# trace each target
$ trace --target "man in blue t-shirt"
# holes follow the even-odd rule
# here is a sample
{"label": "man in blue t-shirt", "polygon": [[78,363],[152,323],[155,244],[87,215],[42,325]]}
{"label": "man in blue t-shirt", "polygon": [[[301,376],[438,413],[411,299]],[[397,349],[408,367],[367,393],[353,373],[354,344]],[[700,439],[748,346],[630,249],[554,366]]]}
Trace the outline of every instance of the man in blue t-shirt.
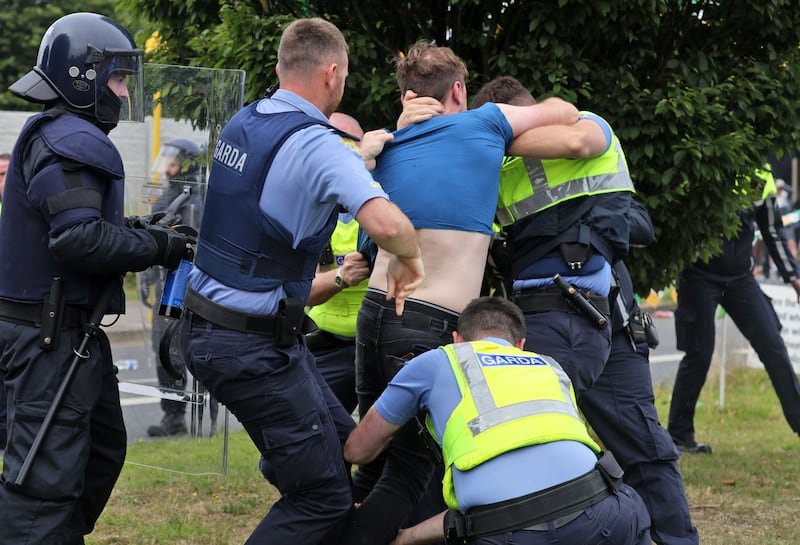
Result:
{"label": "man in blue t-shirt", "polygon": [[[389,254],[379,251],[357,322],[356,375],[360,415],[364,415],[405,361],[424,351],[448,343],[460,311],[479,294],[492,231],[492,225],[502,159],[515,137],[532,128],[552,124],[573,124],[579,117],[575,107],[557,98],[529,107],[490,104],[475,111],[467,111],[466,66],[449,48],[418,41],[397,62],[397,80],[405,103],[409,92],[441,102],[443,115],[398,130],[379,156],[372,175],[415,226],[426,272],[426,280],[406,303],[403,316],[397,316],[386,297]],[[435,465],[412,422],[394,440],[384,459],[360,466],[353,479],[355,501],[361,503],[344,538],[342,544],[387,543],[409,515],[431,479]]]}
{"label": "man in blue t-shirt", "polygon": [[[451,509],[400,533],[394,544],[432,543],[445,537],[444,531],[466,515],[465,533],[451,535],[477,544],[502,543],[520,544],[583,543],[602,533],[611,545],[650,544],[649,517],[643,502],[633,489],[610,477],[611,486],[599,472],[616,470],[606,455],[598,462],[598,446],[592,441],[578,412],[570,382],[560,365],[550,358],[523,351],[525,326],[521,310],[504,298],[484,297],[471,301],[460,315],[452,345],[426,352],[407,363],[395,376],[345,444],[345,459],[356,464],[370,461],[389,444],[393,435],[420,411],[427,413],[430,431],[442,448],[446,465],[445,496]],[[481,515],[491,510],[498,519]]]}

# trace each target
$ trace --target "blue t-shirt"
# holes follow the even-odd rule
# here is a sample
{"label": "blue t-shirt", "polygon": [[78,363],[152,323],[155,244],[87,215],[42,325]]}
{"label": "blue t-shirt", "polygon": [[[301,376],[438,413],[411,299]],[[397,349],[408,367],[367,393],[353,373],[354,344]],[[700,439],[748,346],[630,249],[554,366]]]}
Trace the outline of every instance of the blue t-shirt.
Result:
{"label": "blue t-shirt", "polygon": [[409,218],[416,228],[444,229],[491,234],[498,192],[500,171],[505,151],[513,139],[513,132],[505,116],[495,104],[489,103],[477,109],[433,118],[424,122],[406,127],[394,133],[394,141],[387,144],[377,159],[377,165],[372,174],[394,202]]}
{"label": "blue t-shirt", "polygon": [[[301,240],[320,231],[325,225],[334,207],[340,205],[354,216],[365,202],[375,197],[388,198],[386,194],[370,175],[359,154],[343,142],[341,137],[323,125],[314,125],[293,133],[279,149],[267,174],[260,201],[260,208],[264,214],[293,234],[293,245],[295,249]],[[286,296],[282,287],[265,293],[234,289],[214,279],[195,267],[189,275],[189,285],[204,296],[229,308],[256,314],[276,314],[279,300]],[[299,110],[322,121],[328,121],[318,108],[298,95],[285,90],[279,90],[271,98],[260,100],[256,111],[267,114]]]}
{"label": "blue t-shirt", "polygon": [[[506,453],[465,472],[453,469],[454,486],[459,505],[463,509],[515,498],[559,484],[588,472],[593,468],[597,460],[595,453],[584,444],[573,441],[559,441],[517,449]],[[447,421],[461,398],[456,380],[444,350],[439,349],[426,352],[408,362],[391,381],[374,406],[381,417],[393,424],[401,425],[413,418],[420,408],[428,413],[438,437],[442,437]],[[483,339],[509,347],[509,342],[495,338]]]}

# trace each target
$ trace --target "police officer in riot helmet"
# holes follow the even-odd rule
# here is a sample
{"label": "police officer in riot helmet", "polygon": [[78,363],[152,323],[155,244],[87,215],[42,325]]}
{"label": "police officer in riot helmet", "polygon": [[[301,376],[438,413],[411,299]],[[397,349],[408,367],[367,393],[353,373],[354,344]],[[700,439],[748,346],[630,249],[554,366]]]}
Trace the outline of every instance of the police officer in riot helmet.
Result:
{"label": "police officer in riot helmet", "polygon": [[[189,193],[170,221],[198,229],[200,224],[205,182],[205,172],[202,161],[202,148],[187,138],[173,138],[162,144],[153,167],[153,175],[158,177],[163,191],[152,207],[153,214],[163,212],[185,192]],[[146,428],[150,437],[166,437],[186,434],[188,430],[185,422],[186,402],[163,399],[159,402],[163,413],[161,421]],[[183,391],[186,387],[187,376],[185,363],[176,342],[172,341],[169,346],[170,368],[181,375],[179,379],[166,370],[162,361],[156,368],[159,387],[171,391]],[[162,267],[152,267],[139,275],[140,299],[145,305],[157,311],[158,301],[163,289],[166,270]],[[151,334],[153,350],[160,360],[162,337],[172,331],[167,327],[169,320],[153,312]],[[218,404],[211,399],[211,431],[215,432]]]}
{"label": "police officer in riot helmet", "polygon": [[[4,196],[5,209],[0,220],[0,339],[0,370],[8,400],[8,441],[0,480],[1,544],[82,544],[105,506],[125,459],[126,436],[110,344],[102,329],[87,327],[87,316],[98,313],[117,314],[124,312],[123,276],[126,272],[143,270],[155,264],[174,267],[187,252],[187,238],[175,230],[123,217],[124,169],[119,151],[107,135],[121,120],[142,120],[142,53],[127,30],[109,18],[94,13],[73,13],[56,20],[43,35],[35,67],[9,88],[16,96],[44,105],[44,111],[29,118],[13,148]],[[79,345],[85,342],[79,366],[71,366]],[[44,415],[54,405],[54,417],[43,427]],[[112,297],[104,309],[98,304],[110,290]],[[60,403],[52,403],[62,385],[65,389]],[[35,437],[42,448],[31,448]]]}
{"label": "police officer in riot helmet", "polygon": [[158,177],[162,188],[161,193],[152,208],[154,213],[163,211],[183,192],[188,192],[190,197],[178,211],[180,216],[174,219],[185,225],[189,225],[195,229],[199,228],[199,214],[204,196],[205,176],[201,146],[186,138],[173,138],[162,144],[152,170],[153,175]]}

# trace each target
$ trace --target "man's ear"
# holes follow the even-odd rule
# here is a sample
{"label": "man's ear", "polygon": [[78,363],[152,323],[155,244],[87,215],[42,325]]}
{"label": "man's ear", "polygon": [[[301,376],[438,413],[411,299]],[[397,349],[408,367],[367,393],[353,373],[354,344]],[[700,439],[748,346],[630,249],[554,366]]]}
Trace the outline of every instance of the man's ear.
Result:
{"label": "man's ear", "polygon": [[333,87],[338,69],[338,64],[334,63],[328,65],[324,70],[324,74],[325,82],[328,87]]}
{"label": "man's ear", "polygon": [[462,91],[464,91],[464,83],[460,81],[455,81],[451,87],[450,91],[450,95],[452,100],[456,105],[461,106],[464,102],[466,97],[466,93]]}
{"label": "man's ear", "polygon": [[459,343],[468,342],[461,335],[458,331],[453,331],[452,334],[453,339],[454,343]]}

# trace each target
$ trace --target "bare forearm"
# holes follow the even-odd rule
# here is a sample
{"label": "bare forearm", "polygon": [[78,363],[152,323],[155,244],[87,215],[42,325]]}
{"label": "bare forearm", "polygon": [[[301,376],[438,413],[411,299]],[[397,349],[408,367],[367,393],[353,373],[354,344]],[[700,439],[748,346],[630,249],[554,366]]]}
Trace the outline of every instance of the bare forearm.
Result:
{"label": "bare forearm", "polygon": [[377,198],[371,200],[364,204],[357,214],[356,219],[370,237],[380,248],[401,258],[411,258],[421,255],[417,243],[415,230],[410,221],[395,205],[384,199]]}
{"label": "bare forearm", "polygon": [[441,542],[444,538],[444,518],[446,511],[445,511],[409,528],[401,530],[396,538],[390,545],[426,545]]}
{"label": "bare forearm", "polygon": [[307,302],[307,306],[315,306],[324,303],[343,289],[336,285],[335,281],[336,269],[323,272],[318,271],[314,278],[309,296]]}

